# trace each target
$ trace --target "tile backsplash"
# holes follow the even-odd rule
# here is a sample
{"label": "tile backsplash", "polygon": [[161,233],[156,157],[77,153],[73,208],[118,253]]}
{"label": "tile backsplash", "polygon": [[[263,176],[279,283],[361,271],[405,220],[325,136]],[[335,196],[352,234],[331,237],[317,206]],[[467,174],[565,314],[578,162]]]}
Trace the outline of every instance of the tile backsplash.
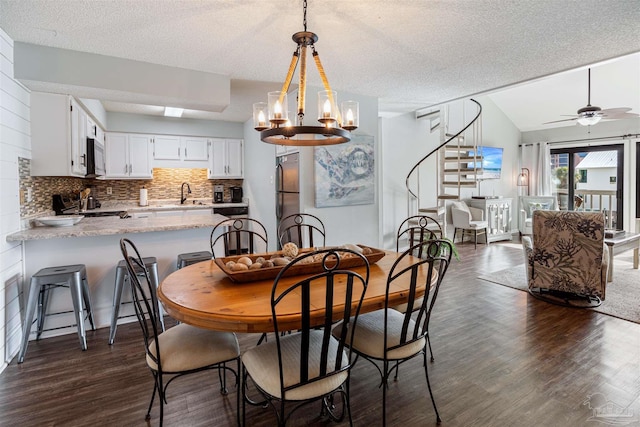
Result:
{"label": "tile backsplash", "polygon": [[[207,175],[207,169],[201,168],[188,169],[180,168],[153,168],[153,180],[114,180],[86,179],[71,177],[52,177],[30,176],[30,159],[19,158],[20,192],[25,195],[21,201],[21,218],[29,217],[39,213],[52,210],[52,195],[57,194],[77,194],[85,188],[91,188],[93,196],[101,202],[106,201],[139,201],[139,190],[144,187],[148,190],[148,200],[171,199],[179,199],[182,182],[188,182],[192,192],[188,197],[192,199],[198,198],[213,199],[213,186],[219,184],[223,185],[225,190],[224,201],[230,201],[230,186],[242,186],[244,180],[208,180]],[[26,196],[31,189],[31,200],[27,201]],[[107,194],[107,187],[111,187],[111,194]]]}

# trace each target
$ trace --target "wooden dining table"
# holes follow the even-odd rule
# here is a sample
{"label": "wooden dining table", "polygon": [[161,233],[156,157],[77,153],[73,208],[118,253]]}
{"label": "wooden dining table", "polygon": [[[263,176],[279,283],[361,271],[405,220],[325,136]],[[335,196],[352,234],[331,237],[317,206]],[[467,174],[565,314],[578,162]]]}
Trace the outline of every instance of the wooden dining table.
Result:
{"label": "wooden dining table", "polygon": [[[214,260],[198,263],[185,267],[170,274],[163,280],[158,289],[158,297],[167,313],[176,320],[195,326],[213,330],[247,333],[261,333],[274,331],[271,307],[271,294],[274,283],[274,278],[243,283],[232,281],[219,267]],[[388,273],[401,253],[386,251],[385,256],[370,266],[369,282],[362,302],[361,313],[369,312],[384,308]],[[299,328],[301,315],[299,305],[293,303],[282,311],[279,307],[278,322],[279,330],[293,330]],[[389,293],[389,307],[407,302],[408,296],[408,282],[395,280],[392,284]],[[319,287],[312,292],[312,319],[322,319],[325,308],[325,298],[323,287]],[[285,288],[303,279],[303,276],[289,276],[281,279],[277,286]],[[429,264],[425,263],[420,266],[418,283],[425,283]],[[338,280],[333,291],[338,295],[344,294],[344,283]],[[409,255],[402,260],[401,265],[409,265],[417,260]],[[416,298],[424,296],[426,285],[417,287]],[[364,275],[367,268],[360,266],[348,268]],[[438,274],[434,272],[432,282],[436,280]],[[339,312],[340,306],[334,306],[334,311]],[[358,301],[354,295],[354,303]]]}

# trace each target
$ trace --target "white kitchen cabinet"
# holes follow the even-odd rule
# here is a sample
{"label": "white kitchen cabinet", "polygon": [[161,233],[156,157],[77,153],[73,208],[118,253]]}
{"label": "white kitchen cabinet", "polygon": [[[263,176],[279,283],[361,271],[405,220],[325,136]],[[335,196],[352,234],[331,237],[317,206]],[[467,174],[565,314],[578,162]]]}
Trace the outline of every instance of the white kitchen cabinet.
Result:
{"label": "white kitchen cabinet", "polygon": [[66,95],[31,92],[31,147],[32,151],[31,176],[69,176],[84,177],[86,173],[86,124],[87,114],[73,98]]}
{"label": "white kitchen cabinet", "polygon": [[129,134],[117,133],[107,133],[105,146],[106,154],[106,179],[152,179],[152,137],[148,135]]}
{"label": "white kitchen cabinet", "polygon": [[206,138],[190,137],[182,137],[181,140],[182,146],[184,149],[184,155],[183,159],[186,161],[209,161],[209,147],[211,140]]}
{"label": "white kitchen cabinet", "polygon": [[201,137],[191,137],[167,135],[155,135],[153,138],[153,166],[165,168],[208,168],[210,139]]}
{"label": "white kitchen cabinet", "polygon": [[284,155],[286,154],[295,153],[299,152],[299,147],[297,146],[277,145],[276,146],[276,156]]}
{"label": "white kitchen cabinet", "polygon": [[180,137],[165,135],[157,135],[153,137],[153,156],[154,160],[180,160],[181,156]]}
{"label": "white kitchen cabinet", "polygon": [[210,163],[208,174],[208,179],[239,179],[243,178],[243,140],[233,139],[211,139],[211,150]]}

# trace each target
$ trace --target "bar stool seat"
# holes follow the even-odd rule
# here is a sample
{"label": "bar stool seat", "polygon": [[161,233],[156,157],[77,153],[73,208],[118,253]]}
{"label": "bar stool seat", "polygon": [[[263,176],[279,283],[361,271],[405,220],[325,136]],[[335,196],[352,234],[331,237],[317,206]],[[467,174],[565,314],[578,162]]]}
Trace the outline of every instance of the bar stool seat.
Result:
{"label": "bar stool seat", "polygon": [[185,253],[179,254],[177,258],[177,270],[187,266],[198,262],[210,260],[213,258],[212,253],[208,251],[197,252]]}
{"label": "bar stool seat", "polygon": [[68,287],[71,294],[78,332],[78,336],[82,350],[87,350],[85,327],[84,323],[85,313],[89,319],[92,330],[95,330],[90,300],[89,289],[85,265],[79,264],[67,266],[51,267],[41,269],[31,277],[27,306],[23,326],[23,337],[18,359],[18,363],[23,363],[26,352],[36,307],[38,305],[36,341],[40,338],[43,331],[50,290],[60,287]]}
{"label": "bar stool seat", "polygon": [[[109,344],[112,345],[115,339],[121,303],[121,299],[125,281],[129,281],[126,261],[122,260],[117,264],[116,271],[114,293],[113,298],[113,302],[109,340]],[[149,277],[152,282],[153,289],[157,289],[159,285],[158,272],[158,265],[156,257],[146,257],[142,259],[149,273]],[[157,306],[163,332],[165,329],[163,317],[163,311],[162,307],[159,303]],[[140,276],[144,276],[144,272],[140,271],[138,275]],[[153,297],[152,301],[157,301],[157,299]],[[130,316],[122,316],[126,317]]]}

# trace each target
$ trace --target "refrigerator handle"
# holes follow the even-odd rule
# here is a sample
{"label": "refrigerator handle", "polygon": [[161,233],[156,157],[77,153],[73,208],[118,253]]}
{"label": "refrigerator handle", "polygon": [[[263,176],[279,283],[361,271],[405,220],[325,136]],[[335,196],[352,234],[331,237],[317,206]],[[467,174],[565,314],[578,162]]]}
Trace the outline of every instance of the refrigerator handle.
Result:
{"label": "refrigerator handle", "polygon": [[276,215],[277,220],[280,220],[282,217],[282,206],[284,202],[284,195],[282,192],[282,187],[281,187],[283,180],[281,177],[281,175],[283,179],[283,168],[279,162],[276,167]]}

